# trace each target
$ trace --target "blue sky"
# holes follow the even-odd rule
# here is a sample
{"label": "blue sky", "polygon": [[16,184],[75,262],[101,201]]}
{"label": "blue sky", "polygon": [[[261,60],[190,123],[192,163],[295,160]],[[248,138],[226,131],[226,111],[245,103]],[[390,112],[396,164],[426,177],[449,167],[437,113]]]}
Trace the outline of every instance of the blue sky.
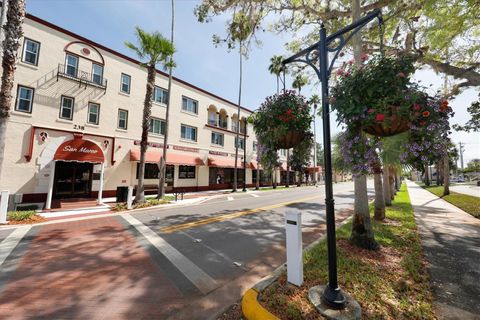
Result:
{"label": "blue sky", "polygon": [[[165,37],[170,38],[170,0],[27,0],[27,11],[32,14],[127,55],[135,57],[124,45],[124,41],[135,42],[134,31],[135,25],[149,31],[159,30]],[[173,75],[234,102],[238,100],[238,52],[228,52],[225,47],[215,48],[212,43],[212,34],[224,35],[226,17],[216,17],[213,22],[205,24],[197,22],[192,10],[200,2],[195,0],[176,0],[175,44],[177,49],[175,57],[177,65]],[[291,36],[265,33],[258,36],[262,42],[262,47],[254,47],[244,65],[244,73],[242,105],[253,110],[259,106],[266,96],[276,92],[276,80],[268,71],[269,60],[273,55],[287,54],[283,46]],[[480,158],[480,139],[479,134],[452,133],[453,142],[466,142],[465,163],[474,158]],[[452,102],[456,114],[451,123],[463,123],[469,118],[466,109],[479,93],[471,88]],[[431,83],[436,87],[443,85],[443,80],[429,69],[417,72],[416,78],[427,84]],[[319,87],[311,86],[301,90],[307,97],[314,93],[319,94]],[[317,141],[322,142],[320,119],[317,119]],[[334,114],[332,114],[331,125],[333,133],[338,132]],[[291,79],[287,79],[287,85],[291,83]]]}

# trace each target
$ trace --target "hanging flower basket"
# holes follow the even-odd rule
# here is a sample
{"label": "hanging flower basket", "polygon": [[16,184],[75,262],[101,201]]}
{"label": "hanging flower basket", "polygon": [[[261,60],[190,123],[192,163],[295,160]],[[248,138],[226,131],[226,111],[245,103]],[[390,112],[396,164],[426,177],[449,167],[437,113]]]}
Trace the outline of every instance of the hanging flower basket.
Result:
{"label": "hanging flower basket", "polygon": [[280,135],[276,138],[275,145],[277,149],[289,149],[294,147],[300,144],[304,138],[305,137],[305,133],[301,131],[290,131],[285,134]]}
{"label": "hanging flower basket", "polygon": [[392,136],[409,130],[416,111],[412,109],[413,105],[422,103],[424,96],[417,88],[416,84],[410,81],[410,77],[415,70],[413,57],[405,55],[392,57],[384,56],[376,56],[369,60],[364,59],[364,64],[358,66],[351,61],[343,65],[337,72],[336,86],[332,89],[331,99],[332,109],[336,110],[339,121],[347,125],[361,126],[364,132],[381,137]]}
{"label": "hanging flower basket", "polygon": [[408,117],[403,117],[398,114],[396,106],[391,106],[390,109],[389,116],[386,117],[382,114],[381,116],[377,115],[375,121],[377,122],[368,126],[363,127],[363,131],[372,135],[379,137],[386,137],[391,136],[402,133],[410,129],[410,121]]}
{"label": "hanging flower basket", "polygon": [[305,98],[294,91],[285,91],[284,93],[268,97],[258,110],[251,116],[250,121],[253,125],[258,140],[274,149],[289,149],[298,145],[305,139],[312,136],[310,129],[311,123],[313,119],[309,106]]}

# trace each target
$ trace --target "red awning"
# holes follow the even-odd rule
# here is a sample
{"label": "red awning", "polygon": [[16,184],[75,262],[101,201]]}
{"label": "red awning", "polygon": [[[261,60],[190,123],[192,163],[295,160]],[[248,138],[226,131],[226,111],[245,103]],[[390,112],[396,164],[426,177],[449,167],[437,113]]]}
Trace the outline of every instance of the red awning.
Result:
{"label": "red awning", "polygon": [[105,161],[104,154],[100,147],[95,143],[89,140],[85,140],[79,136],[75,136],[73,140],[70,140],[63,143],[58,147],[54,155],[54,160],[73,161],[95,163],[102,163]]}
{"label": "red awning", "polygon": [[253,169],[255,169],[255,171],[258,167],[262,168],[261,167],[257,161],[253,160],[250,162],[250,167]]}
{"label": "red awning", "polygon": [[[205,165],[204,161],[200,157],[193,155],[175,153],[167,152],[167,164],[178,165],[184,165],[201,166]],[[145,157],[146,155],[146,163],[158,163],[162,155],[161,151],[147,151]],[[140,161],[140,150],[130,150],[130,161],[136,162]]]}
{"label": "red awning", "polygon": [[315,173],[313,172],[321,173],[322,171],[322,167],[320,166],[316,166],[318,167],[308,167],[307,169],[309,173]]}
{"label": "red awning", "polygon": [[287,171],[287,163],[282,163],[281,167],[280,167],[282,171]]}
{"label": "red awning", "polygon": [[[230,157],[209,157],[208,160],[208,166],[214,167],[229,168],[235,168],[235,159]],[[237,162],[237,167],[242,168],[243,166],[243,161],[239,158]],[[247,164],[248,167],[251,164]]]}

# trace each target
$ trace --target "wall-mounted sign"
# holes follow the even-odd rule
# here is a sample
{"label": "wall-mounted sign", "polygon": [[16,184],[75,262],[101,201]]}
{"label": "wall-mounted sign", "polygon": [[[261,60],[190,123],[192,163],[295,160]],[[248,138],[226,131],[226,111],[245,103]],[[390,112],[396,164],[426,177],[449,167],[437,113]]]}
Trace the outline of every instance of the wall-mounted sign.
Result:
{"label": "wall-mounted sign", "polygon": [[198,153],[199,151],[199,149],[195,148],[186,147],[180,146],[173,146],[173,149],[176,150],[191,152],[194,152]]}
{"label": "wall-mounted sign", "polygon": [[73,129],[78,130],[85,130],[85,126],[81,125],[74,124],[73,127]]}
{"label": "wall-mounted sign", "polygon": [[209,154],[214,155],[227,156],[230,154],[223,152],[217,151],[213,151],[211,150],[210,149]]}
{"label": "wall-mounted sign", "polygon": [[[158,148],[163,148],[163,144],[159,143],[149,142],[147,143],[149,147]],[[134,145],[140,145],[141,143],[141,141],[139,140],[135,140],[134,143]],[[167,150],[169,147],[170,146],[167,146]]]}

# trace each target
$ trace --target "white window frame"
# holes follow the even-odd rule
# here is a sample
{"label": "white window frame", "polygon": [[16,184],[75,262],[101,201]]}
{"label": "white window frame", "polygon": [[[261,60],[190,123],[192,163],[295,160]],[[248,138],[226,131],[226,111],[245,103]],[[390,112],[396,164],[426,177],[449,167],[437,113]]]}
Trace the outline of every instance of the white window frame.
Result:
{"label": "white window frame", "polygon": [[[184,96],[182,96],[182,110],[186,112],[194,114],[198,114],[198,101],[188,97]],[[190,106],[189,107],[189,102],[193,103],[195,107],[195,110],[193,111],[189,110]]]}
{"label": "white window frame", "polygon": [[[157,103],[161,104],[166,105],[168,101],[168,90],[158,86],[155,86],[154,89],[152,97],[152,100]],[[157,94],[157,90],[159,90],[162,92],[162,96],[161,101],[159,101],[155,98],[157,98],[156,92]]]}
{"label": "white window frame", "polygon": [[[73,120],[73,116],[74,110],[75,100],[73,97],[65,96],[61,95],[61,100],[59,116],[60,119],[69,120]],[[63,115],[63,111],[66,109],[64,103],[65,100],[69,100],[71,101],[70,116],[71,117],[64,117]]]}
{"label": "white window frame", "polygon": [[[196,142],[198,138],[198,128],[196,127],[191,126],[187,125],[181,124],[181,139],[185,140],[192,141]],[[187,134],[187,129],[193,129],[195,133],[195,139],[192,139],[191,137],[191,133],[189,134]],[[185,135],[183,135],[183,127],[185,127]]]}
{"label": "white window frame", "polygon": [[[22,55],[22,62],[36,66],[38,66],[38,65],[40,50],[41,43],[37,41],[28,38],[24,38],[24,41]],[[37,52],[33,52],[29,51],[28,52],[35,55],[35,62],[33,63],[29,61],[26,60],[27,48],[27,42],[29,42],[33,43],[37,45]]]}
{"label": "white window frame", "polygon": [[[212,131],[211,134],[211,143],[214,145],[220,146],[224,146],[224,134]],[[215,134],[216,135],[220,137],[221,137],[221,143],[217,143],[217,141],[218,140],[214,139]]]}
{"label": "white window frame", "polygon": [[[165,128],[166,124],[165,120],[159,118],[151,117],[150,120],[149,126],[149,130],[148,132],[155,135],[159,135],[164,136],[165,134]],[[154,125],[153,125],[157,120],[159,123],[159,132],[154,132]],[[163,134],[162,131],[162,127],[163,129]]]}
{"label": "white window frame", "polygon": [[[100,104],[91,102],[89,102],[88,106],[87,119],[87,123],[97,125],[99,124],[100,108]],[[91,122],[90,119],[90,115],[92,114],[96,114],[96,122]],[[97,111],[96,113],[92,113],[91,110],[92,105],[97,107]]]}
{"label": "white window frame", "polygon": [[[238,148],[242,150],[244,150],[245,146],[245,139],[242,137],[235,137],[235,144],[236,142],[235,146],[235,148],[238,143]],[[242,141],[243,141],[243,144],[239,142]]]}
{"label": "white window frame", "polygon": [[[121,73],[120,90],[123,93],[130,94],[131,86],[131,76],[127,74],[123,73]],[[124,84],[128,85],[128,91],[124,91],[123,88],[123,86]],[[124,77],[128,79],[128,84],[124,82]]]}
{"label": "white window frame", "polygon": [[[65,71],[64,69],[65,74],[76,78],[78,77],[78,72],[79,72],[78,68],[79,64],[79,57],[75,55],[67,53],[66,55],[65,62]],[[75,58],[76,62],[76,64],[77,65],[73,66],[68,63],[68,58],[71,57]],[[72,74],[68,73],[68,68],[69,66],[75,68],[75,75],[70,75]]]}
{"label": "white window frame", "polygon": [[[118,109],[117,124],[117,128],[123,130],[127,130],[128,128],[128,110],[124,109]],[[120,120],[124,120],[125,122],[125,127],[121,127],[120,124]],[[121,119],[120,114],[123,113],[126,115],[125,118],[126,119]]]}
{"label": "white window frame", "polygon": [[[15,111],[27,113],[32,113],[33,106],[34,92],[35,91],[34,88],[26,87],[27,86],[18,85],[17,90],[17,97],[15,105]],[[23,89],[27,90],[31,92],[31,96],[30,100],[22,98],[20,93],[22,89]],[[29,109],[27,110],[21,109],[19,108],[20,102],[21,100],[30,102],[29,103]]]}
{"label": "white window frame", "polygon": [[[92,79],[91,79],[93,83],[95,83],[99,85],[103,85],[103,80],[104,66],[100,64],[96,63],[92,63]],[[95,67],[99,67],[101,71],[101,74],[99,74],[95,73]],[[99,81],[96,81],[95,79],[96,76],[99,77]]]}

